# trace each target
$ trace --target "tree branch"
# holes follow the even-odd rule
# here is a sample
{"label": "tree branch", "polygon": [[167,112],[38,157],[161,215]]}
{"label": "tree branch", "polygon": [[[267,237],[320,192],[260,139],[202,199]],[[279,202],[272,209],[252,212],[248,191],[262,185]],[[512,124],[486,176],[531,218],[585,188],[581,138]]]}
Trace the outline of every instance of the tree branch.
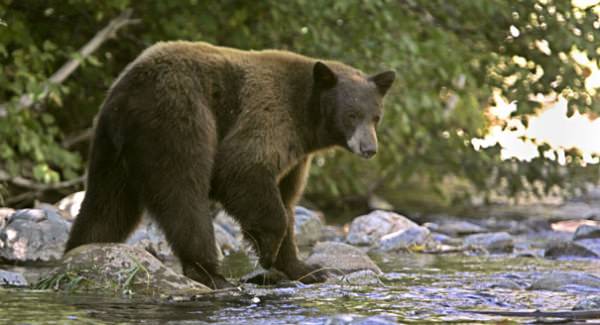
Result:
{"label": "tree branch", "polygon": [[8,182],[16,186],[17,186],[41,192],[51,190],[55,190],[72,187],[84,183],[85,179],[85,175],[72,180],[64,181],[55,183],[45,184],[38,183],[28,179],[18,176],[10,176],[5,170],[0,170],[0,182]]}
{"label": "tree branch", "polygon": [[71,148],[75,145],[80,143],[88,141],[92,138],[94,129],[91,127],[84,130],[73,136],[66,138],[62,141],[62,146],[67,149]]}
{"label": "tree branch", "polygon": [[[127,25],[139,23],[140,19],[131,19],[132,9],[126,9],[117,17],[112,20],[78,51],[80,58],[70,60],[60,68],[48,79],[40,97],[43,98],[48,96],[49,86],[55,84],[60,84],[80,66],[81,62],[95,51],[106,41],[111,38],[115,37],[117,31]],[[19,103],[17,110],[28,108],[34,104],[34,94],[29,93],[22,95],[19,99]],[[0,105],[0,117],[5,117],[7,113],[8,102]]]}

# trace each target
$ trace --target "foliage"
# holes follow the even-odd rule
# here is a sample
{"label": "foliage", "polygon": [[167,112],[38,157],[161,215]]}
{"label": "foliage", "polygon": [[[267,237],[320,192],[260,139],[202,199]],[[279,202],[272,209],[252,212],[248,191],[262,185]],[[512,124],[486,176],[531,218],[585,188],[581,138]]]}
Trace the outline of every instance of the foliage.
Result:
{"label": "foliage", "polygon": [[[442,184],[449,176],[468,181],[475,189],[484,191],[505,189],[511,196],[538,180],[544,182],[546,191],[555,185],[575,184],[584,179],[597,180],[597,167],[581,168],[576,151],[571,151],[573,162],[568,168],[542,158],[527,163],[500,160],[498,147],[475,151],[469,140],[485,135],[488,122],[483,112],[496,88],[511,101],[518,100],[519,108],[515,114],[525,118],[538,107],[529,99],[532,94],[560,94],[569,99],[572,107],[584,111],[600,111],[600,104],[592,91],[585,89],[584,80],[589,71],[573,60],[570,54],[575,49],[585,52],[591,60],[598,60],[599,19],[592,8],[575,8],[570,1],[499,0],[479,1],[442,0],[286,1],[197,1],[69,0],[65,1],[3,0],[0,4],[0,102],[11,102],[8,116],[0,119],[0,167],[12,173],[45,182],[72,178],[82,171],[86,148],[65,149],[60,143],[64,138],[90,126],[107,89],[123,67],[143,49],[157,41],[179,39],[198,40],[245,49],[281,48],[319,57],[334,58],[370,72],[393,67],[399,77],[387,100],[386,116],[380,130],[380,152],[375,160],[366,162],[342,152],[324,154],[316,160],[307,194],[309,199],[321,206],[349,202],[333,199],[341,196],[349,198],[376,193],[395,202],[402,201],[397,195],[409,186],[443,194]],[[83,62],[83,66],[63,84],[46,89],[46,79],[66,61],[77,56],[76,51],[102,27],[126,8],[131,8],[141,23],[119,31],[118,36]],[[34,108],[16,111],[21,94],[33,94]],[[451,198],[462,198],[462,193],[452,193]],[[40,96],[46,90],[49,96]]]}

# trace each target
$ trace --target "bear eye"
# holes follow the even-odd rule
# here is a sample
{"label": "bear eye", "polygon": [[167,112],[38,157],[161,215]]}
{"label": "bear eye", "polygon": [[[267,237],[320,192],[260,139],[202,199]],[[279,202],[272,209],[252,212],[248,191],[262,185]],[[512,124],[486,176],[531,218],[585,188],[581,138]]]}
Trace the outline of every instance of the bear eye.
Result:
{"label": "bear eye", "polygon": [[351,120],[353,120],[353,121],[358,119],[358,114],[353,112],[352,112],[348,114],[348,118]]}
{"label": "bear eye", "polygon": [[373,121],[376,125],[377,124],[380,122],[381,118],[380,116],[374,116]]}

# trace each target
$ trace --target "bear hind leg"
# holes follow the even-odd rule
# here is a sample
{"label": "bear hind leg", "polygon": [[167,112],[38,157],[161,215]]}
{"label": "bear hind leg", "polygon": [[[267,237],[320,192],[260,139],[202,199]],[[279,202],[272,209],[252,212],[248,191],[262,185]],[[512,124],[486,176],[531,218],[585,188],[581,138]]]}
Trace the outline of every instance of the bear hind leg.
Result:
{"label": "bear hind leg", "polygon": [[187,187],[191,185],[183,183],[176,189],[172,189],[175,194],[156,195],[154,200],[148,204],[149,211],[162,228],[169,243],[174,253],[181,262],[183,272],[187,277],[204,284],[214,289],[224,288],[234,286],[218,273],[218,261],[212,219],[209,214],[209,202],[205,195]]}
{"label": "bear hind leg", "polygon": [[[194,280],[216,289],[233,286],[218,271],[218,260],[212,219],[209,212],[209,197],[211,173],[216,149],[216,131],[213,118],[204,106],[193,111],[196,115],[180,120],[173,126],[172,116],[164,119],[164,123],[148,133],[148,139],[136,144],[135,167],[137,177],[143,185],[143,204],[162,229],[174,253],[180,260],[184,274]],[[185,110],[182,106],[179,110]]]}
{"label": "bear hind leg", "polygon": [[90,163],[86,193],[79,214],[73,224],[65,250],[67,252],[81,245],[92,243],[114,243],[124,241],[135,228],[141,219],[142,208],[138,192],[128,180],[127,168],[121,158],[116,154],[108,139],[99,126],[94,142]]}

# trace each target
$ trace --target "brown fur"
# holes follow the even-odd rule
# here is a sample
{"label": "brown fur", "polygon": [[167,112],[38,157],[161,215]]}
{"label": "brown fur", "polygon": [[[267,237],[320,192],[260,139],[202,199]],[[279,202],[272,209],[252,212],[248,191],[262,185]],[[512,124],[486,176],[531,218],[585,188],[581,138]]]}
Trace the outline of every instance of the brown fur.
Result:
{"label": "brown fur", "polygon": [[147,209],[162,227],[175,253],[181,261],[185,275],[213,287],[224,287],[230,284],[218,273],[212,221],[208,214],[209,197],[222,203],[226,210],[239,221],[247,238],[253,242],[260,256],[260,263],[266,268],[274,266],[293,278],[309,282],[322,281],[327,274],[314,271],[319,267],[306,265],[298,259],[295,245],[293,208],[302,193],[310,164],[310,153],[338,144],[368,158],[376,149],[375,126],[381,114],[381,99],[393,81],[393,73],[388,72],[369,78],[357,70],[337,62],[317,60],[288,52],[276,51],[249,52],[214,46],[205,43],[170,42],[158,44],[148,49],[126,68],[110,90],[99,116],[89,164],[87,191],[80,214],[74,224],[66,250],[91,242],[119,242],[125,240],[138,223],[143,209]]}

